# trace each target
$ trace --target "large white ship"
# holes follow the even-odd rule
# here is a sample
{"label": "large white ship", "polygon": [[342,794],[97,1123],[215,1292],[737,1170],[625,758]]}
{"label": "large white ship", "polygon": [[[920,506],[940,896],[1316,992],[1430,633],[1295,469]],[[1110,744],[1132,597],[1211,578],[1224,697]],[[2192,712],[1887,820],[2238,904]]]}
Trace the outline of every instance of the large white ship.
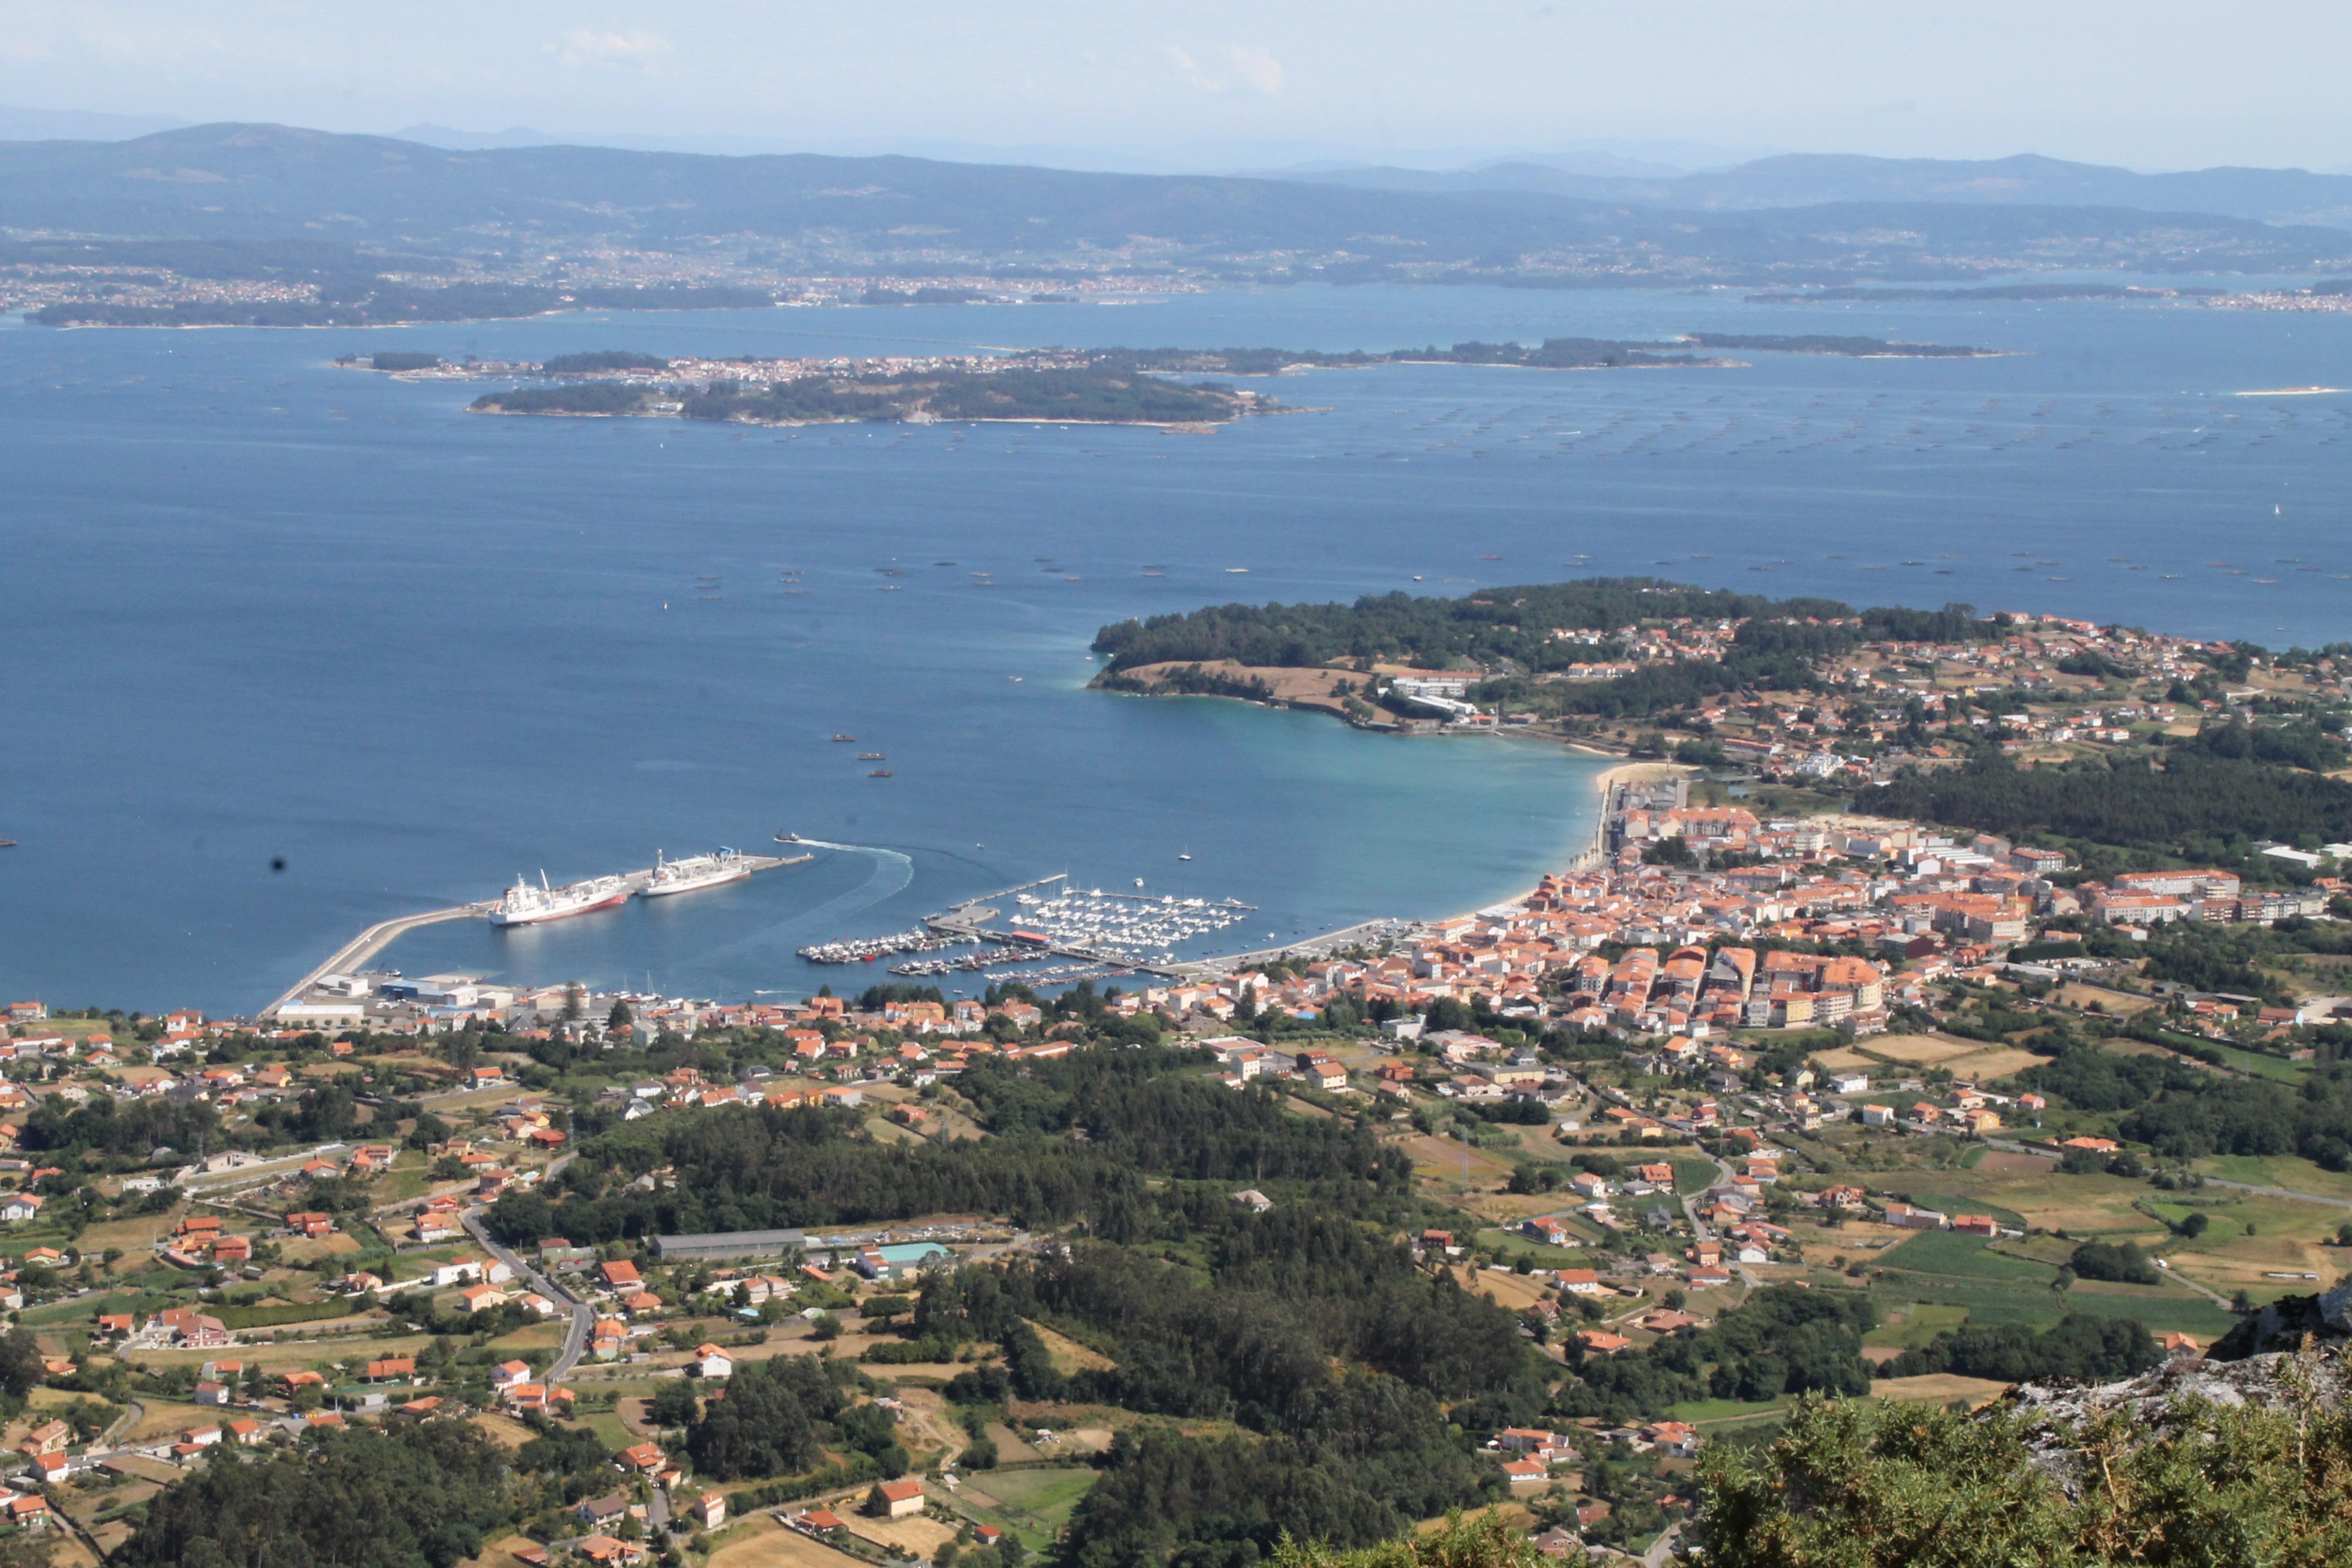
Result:
{"label": "large white ship", "polygon": [[657,849],[656,863],[641,892],[647,899],[698,890],[748,878],[752,870],[747,859],[733,849],[722,847],[714,852],[671,862],[663,858]]}
{"label": "large white ship", "polygon": [[541,885],[534,887],[520,875],[514,887],[507,891],[487,917],[494,926],[510,926],[541,922],[621,905],[630,897],[631,889],[623,878],[608,875],[558,888],[551,888],[542,870]]}

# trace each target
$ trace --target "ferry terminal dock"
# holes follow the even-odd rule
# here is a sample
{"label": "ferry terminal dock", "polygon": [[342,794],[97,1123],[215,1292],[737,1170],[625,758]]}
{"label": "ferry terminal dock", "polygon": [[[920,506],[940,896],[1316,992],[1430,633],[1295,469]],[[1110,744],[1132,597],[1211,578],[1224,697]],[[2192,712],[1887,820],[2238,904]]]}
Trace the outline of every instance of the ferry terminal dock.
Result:
{"label": "ferry terminal dock", "polygon": [[[360,968],[404,933],[426,926],[461,919],[487,919],[499,900],[490,899],[390,919],[368,926],[262,1009],[262,1016],[276,1015],[279,1009],[300,1000],[326,976]],[[813,859],[810,854],[786,857],[747,855],[741,858],[753,874]],[[640,893],[651,881],[654,868],[645,867],[619,874],[631,895]]]}

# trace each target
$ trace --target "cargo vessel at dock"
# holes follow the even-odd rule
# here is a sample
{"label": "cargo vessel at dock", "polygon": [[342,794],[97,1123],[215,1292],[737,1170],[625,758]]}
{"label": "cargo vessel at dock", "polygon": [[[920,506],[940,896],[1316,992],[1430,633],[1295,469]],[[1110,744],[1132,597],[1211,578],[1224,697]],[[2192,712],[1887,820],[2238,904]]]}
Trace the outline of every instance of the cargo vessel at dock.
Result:
{"label": "cargo vessel at dock", "polygon": [[549,887],[543,870],[541,884],[535,887],[519,874],[517,881],[487,913],[490,924],[502,927],[530,924],[567,918],[621,905],[630,898],[633,890],[627,878],[608,875],[561,887]]}
{"label": "cargo vessel at dock", "polygon": [[650,899],[694,891],[748,879],[753,870],[751,862],[735,849],[722,847],[712,853],[692,857],[675,862],[667,861],[657,849],[656,861],[640,892],[642,897]]}

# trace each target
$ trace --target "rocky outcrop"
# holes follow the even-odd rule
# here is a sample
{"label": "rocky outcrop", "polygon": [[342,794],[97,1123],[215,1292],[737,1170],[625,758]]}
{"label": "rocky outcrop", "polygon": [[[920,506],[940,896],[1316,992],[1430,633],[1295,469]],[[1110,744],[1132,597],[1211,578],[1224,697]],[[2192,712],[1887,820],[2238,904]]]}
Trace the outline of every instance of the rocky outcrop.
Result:
{"label": "rocky outcrop", "polygon": [[[2209,1426],[2217,1409],[2314,1409],[2338,1415],[2352,1409],[2352,1364],[2338,1331],[2332,1344],[2314,1333],[2307,1346],[2299,1337],[2295,1350],[2269,1350],[2228,1360],[2177,1358],[2134,1378],[2102,1384],[2061,1379],[2019,1385],[1996,1406],[2025,1418],[2024,1440],[2037,1465],[2072,1497],[2079,1497],[2086,1479],[2082,1440],[2085,1433],[2121,1419],[2132,1443],[2168,1439]],[[2287,1302],[2275,1329],[2281,1335],[2307,1316]],[[2346,1292],[2331,1292],[2326,1297],[2298,1299],[2305,1303],[2321,1302]]]}
{"label": "rocky outcrop", "polygon": [[2208,1360],[2225,1362],[2299,1350],[2307,1340],[2319,1346],[2341,1346],[2352,1342],[2352,1279],[2317,1295],[2282,1298],[2249,1316],[2208,1351]]}

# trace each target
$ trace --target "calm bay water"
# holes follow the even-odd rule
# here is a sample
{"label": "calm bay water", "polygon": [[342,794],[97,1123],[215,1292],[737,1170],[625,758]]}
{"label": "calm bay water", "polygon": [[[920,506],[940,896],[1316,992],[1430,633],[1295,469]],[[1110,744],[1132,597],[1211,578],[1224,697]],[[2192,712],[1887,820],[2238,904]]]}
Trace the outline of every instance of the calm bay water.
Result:
{"label": "calm bay water", "polygon": [[[1234,599],[1323,598],[1637,571],[1774,595],[2052,610],[2282,645],[2352,637],[2352,545],[2342,484],[2352,396],[2238,397],[2254,388],[2352,385],[2352,320],[2099,304],[1765,307],[1691,294],[1319,289],[1192,297],[1127,307],[919,308],[587,318],[356,332],[0,331],[0,555],[9,589],[0,837],[1,991],[59,1003],[252,1008],[372,920],[487,895],[521,870],[569,879],[728,843],[760,850],[780,827],[862,847],[726,889],[521,933],[449,924],[405,937],[386,959],[414,973],[452,969],[735,995],[813,989],[795,946],[899,927],[962,896],[1066,868],[1083,885],[1244,900],[1264,910],[1236,939],[1470,908],[1520,889],[1591,830],[1593,763],[1533,742],[1377,739],[1311,717],[1205,701],[1144,702],[1081,690],[1100,623]],[[1404,365],[1261,383],[1303,412],[1201,436],[1045,426],[762,431],[465,416],[470,388],[403,384],[329,366],[335,353],[399,347],[517,358],[615,345],[666,353],[919,353],[972,344],[1269,343],[1330,349],[1570,334],[1632,338],[1688,330],[1857,332],[2010,348],[2016,357],[1958,362],[1759,357],[1751,368],[1571,374]]]}

